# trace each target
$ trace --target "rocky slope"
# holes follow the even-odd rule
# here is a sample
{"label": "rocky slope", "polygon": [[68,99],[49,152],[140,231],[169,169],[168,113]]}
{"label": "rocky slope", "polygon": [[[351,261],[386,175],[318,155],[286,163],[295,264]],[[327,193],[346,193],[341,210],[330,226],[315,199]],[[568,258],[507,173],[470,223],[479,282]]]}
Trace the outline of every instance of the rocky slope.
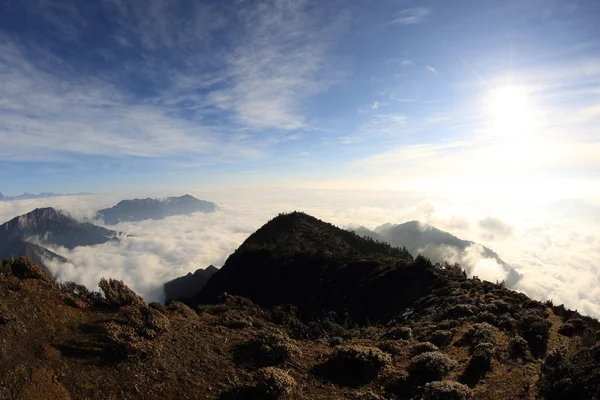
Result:
{"label": "rocky slope", "polygon": [[124,200],[112,207],[97,211],[97,217],[109,225],[116,224],[120,222],[129,222],[146,220],[151,219],[160,219],[176,215],[184,215],[199,212],[214,212],[217,208],[216,204],[208,201],[200,200],[190,195],[186,195],[178,197],[171,197],[164,199],[153,199],[149,198],[143,199]]}
{"label": "rocky slope", "polygon": [[[549,302],[541,303],[500,285],[466,278],[459,265],[434,264],[421,257],[413,260],[404,251],[364,239],[303,214],[296,213],[277,217],[251,236],[210,280],[191,308],[179,302],[148,304],[119,281],[103,280],[99,285],[103,294],[90,292],[76,284],[58,284],[35,264],[23,258],[0,264],[0,398],[97,399],[285,399],[600,399],[600,351],[599,322]],[[318,277],[298,281],[300,272]],[[419,293],[407,295],[411,285],[419,288]],[[397,280],[407,269],[413,274]],[[359,307],[359,301],[366,301],[370,307]],[[251,282],[245,285],[239,275]],[[248,297],[232,295],[235,291]]]}

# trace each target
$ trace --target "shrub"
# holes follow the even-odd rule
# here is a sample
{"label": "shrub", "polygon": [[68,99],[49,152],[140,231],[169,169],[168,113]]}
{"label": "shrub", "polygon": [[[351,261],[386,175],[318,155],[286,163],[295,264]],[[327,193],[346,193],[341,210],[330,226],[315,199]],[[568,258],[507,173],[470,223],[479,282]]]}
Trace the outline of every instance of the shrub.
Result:
{"label": "shrub", "polygon": [[467,386],[457,382],[451,381],[435,381],[427,384],[425,387],[424,400],[469,400],[472,396],[472,390]]}
{"label": "shrub", "polygon": [[444,347],[448,346],[451,342],[453,337],[453,332],[449,330],[437,330],[428,335],[427,340],[428,341],[439,347]]}
{"label": "shrub", "polygon": [[157,310],[144,306],[140,307],[132,306],[121,307],[118,315],[125,320],[125,324],[133,328],[138,336],[145,338],[153,338],[169,330],[170,322],[168,318]]}
{"label": "shrub", "polygon": [[78,305],[77,302],[81,301],[88,305],[93,305],[98,303],[102,299],[102,295],[98,292],[88,290],[86,286],[78,284],[74,282],[62,282],[57,284],[59,289],[66,297],[66,301],[70,304],[74,305]]}
{"label": "shrub", "polygon": [[469,317],[475,315],[478,311],[477,307],[472,305],[466,304],[458,304],[450,308],[443,314],[443,318],[447,319],[448,318],[458,318]]}
{"label": "shrub", "polygon": [[12,275],[17,278],[24,279],[36,279],[51,283],[53,280],[52,276],[38,265],[25,257],[19,257],[11,261],[6,260],[2,262],[2,275]]}
{"label": "shrub", "polygon": [[566,323],[572,325],[574,328],[574,334],[578,335],[584,332],[586,325],[582,318],[572,318],[568,320],[567,319]]}
{"label": "shrub", "polygon": [[439,348],[432,343],[428,342],[423,342],[413,345],[410,352],[412,357],[427,352],[434,352],[439,350]]}
{"label": "shrub", "polygon": [[126,285],[122,281],[110,278],[107,280],[103,277],[98,285],[103,293],[106,305],[113,307],[118,307],[132,305],[140,305],[145,304],[144,300]]}
{"label": "shrub", "polygon": [[383,351],[392,355],[396,355],[401,353],[409,346],[409,341],[405,340],[388,340],[379,342],[377,346]]}
{"label": "shrub", "polygon": [[369,382],[375,378],[383,367],[391,365],[392,361],[390,355],[383,352],[379,348],[357,345],[346,345],[336,347],[327,363],[323,367],[325,374],[330,376],[333,379],[346,384],[355,385]]}
{"label": "shrub", "polygon": [[558,333],[564,336],[571,337],[575,335],[575,328],[572,324],[568,323],[564,323],[566,324],[561,325],[558,330]]}
{"label": "shrub", "polygon": [[120,321],[111,321],[103,324],[104,338],[108,343],[111,350],[119,357],[126,357],[145,353],[149,351],[152,347],[148,340],[155,338],[169,329],[169,322],[168,318],[158,311],[154,309],[144,306],[140,307],[131,306],[121,307],[119,314]]}
{"label": "shrub", "polygon": [[600,358],[600,345],[596,345],[589,348],[585,347],[579,350],[570,358],[565,357],[561,350],[556,349],[548,355],[542,367],[540,379],[538,383],[538,388],[541,396],[545,399],[551,400],[568,399],[582,400],[593,399],[597,399],[600,392]]}
{"label": "shrub", "polygon": [[[545,316],[540,312],[534,308],[526,311],[523,316],[519,320],[519,329],[522,337],[528,342],[532,355],[538,357],[545,353],[549,337],[549,331],[551,324],[545,320]],[[536,301],[530,304],[538,304]]]}
{"label": "shrub", "polygon": [[486,322],[492,325],[497,326],[498,324],[498,319],[495,314],[492,313],[488,311],[480,312],[477,316],[477,321],[480,322]]}
{"label": "shrub", "polygon": [[253,326],[253,321],[251,317],[243,315],[231,311],[217,315],[216,323],[217,325],[224,326],[231,329],[245,329]]}
{"label": "shrub", "polygon": [[398,327],[393,329],[385,335],[384,336],[392,339],[399,340],[397,339],[410,340],[412,337],[412,330],[410,327],[402,326],[403,327]]}
{"label": "shrub", "polygon": [[256,387],[261,398],[276,399],[285,398],[293,393],[297,382],[285,371],[281,369],[273,367],[266,367],[258,370],[256,374]]}
{"label": "shrub", "polygon": [[517,325],[517,321],[508,314],[502,314],[498,319],[497,327],[503,330],[508,332],[512,332],[516,329]]}
{"label": "shrub", "polygon": [[515,358],[520,358],[525,360],[527,357],[528,345],[527,341],[520,336],[516,336],[511,338],[509,342],[508,349],[509,356],[514,359]]}
{"label": "shrub", "polygon": [[296,345],[295,341],[291,339],[283,332],[279,330],[272,330],[253,339],[239,346],[236,351],[239,362],[248,362],[265,366],[274,366],[290,360],[301,354],[300,348]]}
{"label": "shrub", "polygon": [[196,313],[189,307],[183,303],[178,301],[171,301],[168,305],[168,309],[184,317],[188,318],[195,317]]}
{"label": "shrub", "polygon": [[329,335],[343,337],[347,337],[347,332],[345,328],[334,321],[330,319],[325,319],[319,322],[319,327]]}
{"label": "shrub", "polygon": [[406,371],[402,370],[386,369],[381,375],[379,381],[378,379],[378,384],[384,388],[388,392],[394,393],[400,398],[410,398],[410,380],[409,375]]}
{"label": "shrub", "polygon": [[509,313],[512,311],[513,307],[507,302],[501,299],[497,299],[493,301],[493,303],[497,313],[502,314]]}
{"label": "shrub", "polygon": [[485,322],[473,324],[460,340],[461,344],[467,344],[473,347],[481,343],[494,343],[497,333],[497,329],[488,323]]}
{"label": "shrub", "polygon": [[407,369],[412,380],[416,382],[425,383],[433,381],[440,380],[457,366],[457,362],[441,352],[426,352],[415,357],[409,365]]}
{"label": "shrub", "polygon": [[473,368],[482,371],[487,371],[491,368],[491,364],[492,358],[494,354],[495,349],[493,344],[489,343],[480,343],[473,348],[472,354],[469,365]]}

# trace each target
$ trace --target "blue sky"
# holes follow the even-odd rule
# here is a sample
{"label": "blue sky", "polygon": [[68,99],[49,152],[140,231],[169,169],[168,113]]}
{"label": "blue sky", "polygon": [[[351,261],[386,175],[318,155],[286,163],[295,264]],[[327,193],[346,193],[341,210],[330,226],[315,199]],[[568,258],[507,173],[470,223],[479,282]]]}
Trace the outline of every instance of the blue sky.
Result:
{"label": "blue sky", "polygon": [[26,1],[6,0],[0,6],[0,189],[9,196],[23,191],[98,192],[164,187],[171,188],[255,185],[392,190],[428,190],[496,198],[502,196],[600,198],[600,120],[600,3],[593,1],[520,0],[516,1],[427,0],[327,1],[247,0],[202,2],[177,0]]}

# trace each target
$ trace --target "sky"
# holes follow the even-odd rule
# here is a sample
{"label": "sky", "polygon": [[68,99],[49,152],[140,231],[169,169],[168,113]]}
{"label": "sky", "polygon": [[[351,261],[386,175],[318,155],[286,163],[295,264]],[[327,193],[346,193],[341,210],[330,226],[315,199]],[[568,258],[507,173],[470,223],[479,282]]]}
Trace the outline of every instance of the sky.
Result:
{"label": "sky", "polygon": [[472,200],[531,201],[576,198],[596,202],[600,199],[600,123],[600,3],[593,1],[518,0],[514,1],[356,0],[343,1],[267,0],[196,1],[178,0],[102,0],[91,2],[59,0],[7,0],[0,5],[0,191],[7,195],[42,191],[107,193],[185,188],[274,187],[351,190],[425,191]]}

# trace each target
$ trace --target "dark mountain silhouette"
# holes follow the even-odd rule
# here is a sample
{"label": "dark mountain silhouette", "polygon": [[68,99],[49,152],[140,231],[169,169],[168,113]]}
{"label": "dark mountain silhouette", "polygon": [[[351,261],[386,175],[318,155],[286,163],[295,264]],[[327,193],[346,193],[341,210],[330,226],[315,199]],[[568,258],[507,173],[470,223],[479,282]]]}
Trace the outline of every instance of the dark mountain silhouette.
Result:
{"label": "dark mountain silhouette", "polygon": [[405,250],[369,240],[301,213],[279,215],[248,238],[219,271],[214,274],[190,308],[179,302],[147,304],[121,281],[103,278],[99,283],[101,294],[71,282],[57,283],[37,265],[24,257],[0,262],[0,398],[66,399],[193,399],[456,399],[467,400],[568,399],[583,400],[600,399],[600,322],[550,302],[539,302],[499,284],[468,278],[457,264],[433,263],[423,257],[412,258]]}
{"label": "dark mountain silhouette", "polygon": [[103,209],[97,212],[97,217],[102,220],[107,224],[116,224],[120,222],[131,222],[152,219],[161,219],[169,216],[190,214],[197,212],[214,212],[217,208],[216,204],[208,201],[200,200],[190,195],[186,195],[178,197],[171,197],[164,199],[153,199],[149,198],[143,199],[123,200],[116,205],[110,208]]}
{"label": "dark mountain silhouette", "polygon": [[418,221],[410,221],[402,224],[393,224],[389,223],[379,226],[372,231],[364,227],[353,229],[359,235],[386,242],[394,246],[404,246],[413,255],[422,255],[435,262],[447,261],[449,254],[456,254],[460,259],[464,254],[470,246],[481,246],[481,257],[496,261],[507,273],[506,284],[512,288],[522,276],[508,264],[502,260],[496,252],[475,242],[461,239],[449,233]]}
{"label": "dark mountain silhouette", "polygon": [[[433,279],[429,271],[422,267],[423,260],[414,260],[407,251],[360,237],[354,233],[341,229],[300,212],[279,215],[254,233],[229,257],[224,265],[208,282],[196,298],[196,302],[212,301],[224,292],[245,297],[263,306],[290,303],[298,307],[304,316],[320,316],[332,312],[339,315],[350,314],[354,319],[375,321],[388,319],[422,295]],[[390,298],[390,292],[400,293]]]}
{"label": "dark mountain silhouette", "polygon": [[189,273],[186,275],[175,279],[164,284],[164,289],[167,301],[170,300],[188,300],[194,298],[206,284],[212,275],[218,271],[218,269],[212,265],[211,265],[205,269],[198,269],[193,274]]}

